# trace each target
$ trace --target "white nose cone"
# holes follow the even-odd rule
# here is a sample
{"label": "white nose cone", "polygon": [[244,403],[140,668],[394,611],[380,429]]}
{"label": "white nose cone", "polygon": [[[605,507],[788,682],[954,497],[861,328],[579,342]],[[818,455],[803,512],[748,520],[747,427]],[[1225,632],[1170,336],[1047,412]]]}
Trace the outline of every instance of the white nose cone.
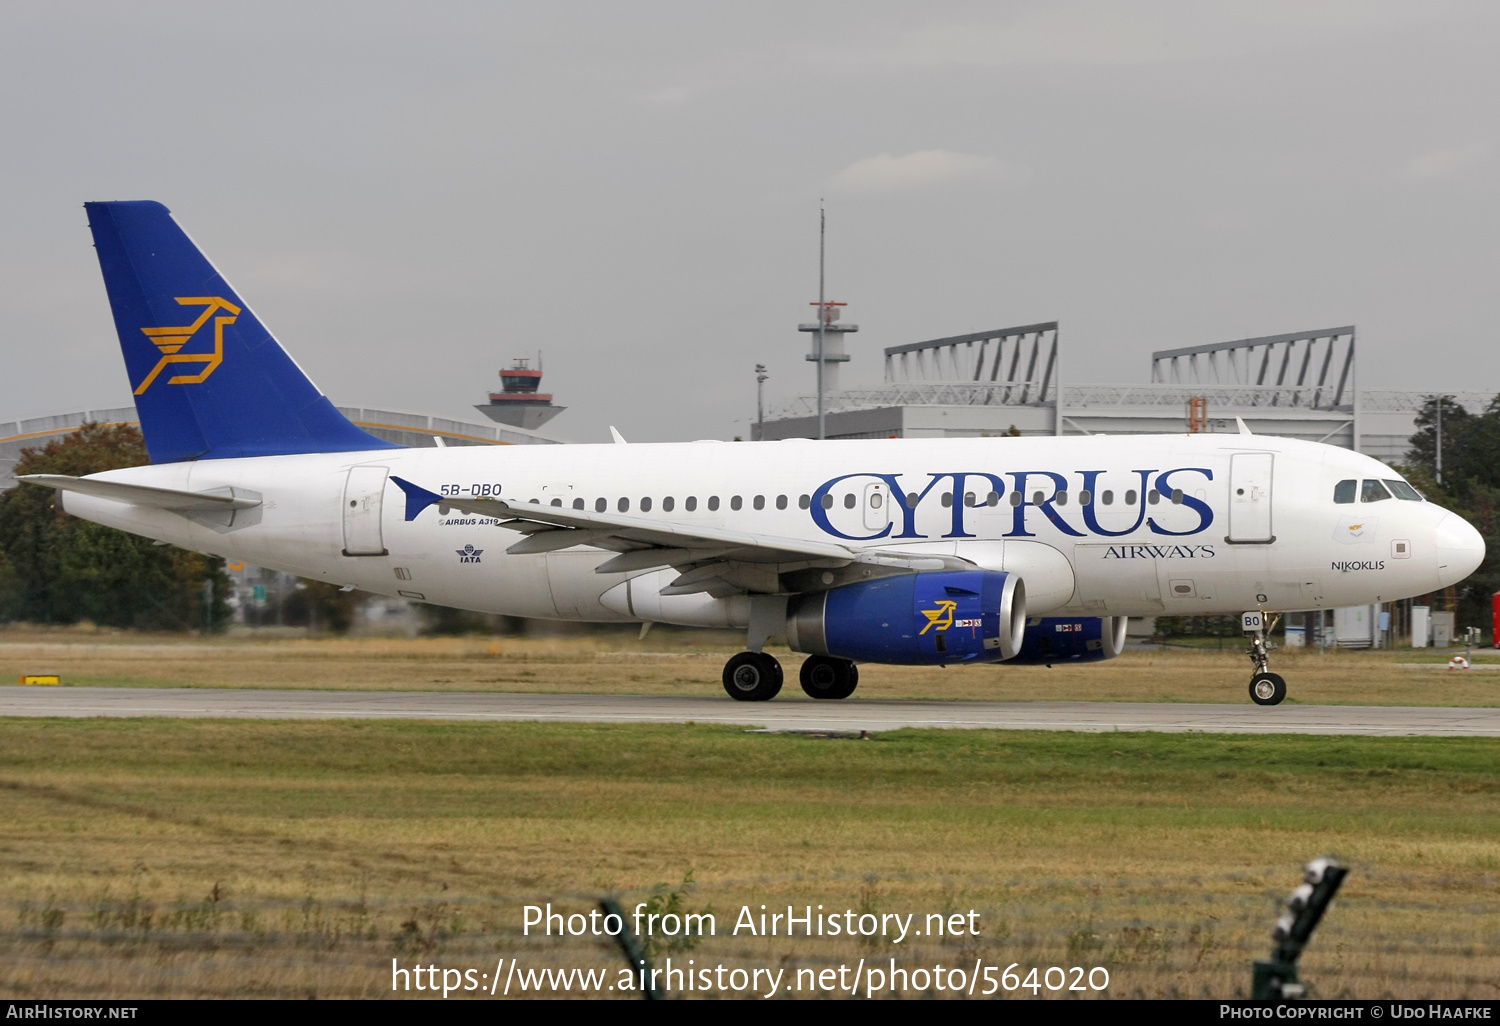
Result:
{"label": "white nose cone", "polygon": [[1465,579],[1477,569],[1485,557],[1486,549],[1483,538],[1477,530],[1460,516],[1449,513],[1439,524],[1435,534],[1435,542],[1440,586],[1445,587],[1455,584]]}

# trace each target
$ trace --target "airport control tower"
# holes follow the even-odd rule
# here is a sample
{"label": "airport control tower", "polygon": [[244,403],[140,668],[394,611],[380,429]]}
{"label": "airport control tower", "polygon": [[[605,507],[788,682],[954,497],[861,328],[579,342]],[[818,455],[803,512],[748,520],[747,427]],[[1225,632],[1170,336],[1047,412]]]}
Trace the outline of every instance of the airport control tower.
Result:
{"label": "airport control tower", "polygon": [[489,403],[476,405],[475,409],[484,413],[490,420],[529,430],[536,430],[567,408],[552,404],[552,395],[539,392],[542,373],[539,356],[537,369],[528,368],[529,358],[517,358],[512,367],[500,370],[503,392],[489,394]]}

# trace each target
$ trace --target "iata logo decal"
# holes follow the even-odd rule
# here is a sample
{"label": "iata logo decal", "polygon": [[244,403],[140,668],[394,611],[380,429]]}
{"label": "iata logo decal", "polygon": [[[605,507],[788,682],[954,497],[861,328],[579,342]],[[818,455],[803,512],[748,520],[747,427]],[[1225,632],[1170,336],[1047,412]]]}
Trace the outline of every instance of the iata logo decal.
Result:
{"label": "iata logo decal", "polygon": [[941,630],[951,629],[954,625],[957,602],[953,600],[938,600],[936,610],[920,610],[929,621],[918,634],[923,635],[935,627]]}
{"label": "iata logo decal", "polygon": [[475,548],[472,544],[467,544],[461,549],[455,550],[459,558],[459,563],[472,563],[477,564],[481,562],[480,558],[484,550]]}
{"label": "iata logo decal", "polygon": [[[181,363],[202,364],[202,369],[196,374],[174,375],[166,380],[169,385],[202,383],[219,367],[223,359],[223,330],[225,325],[234,324],[242,309],[220,297],[176,297],[176,303],[185,306],[204,306],[203,311],[192,324],[184,326],[156,327],[140,329],[163,355],[135,390],[135,396],[145,393],[169,365]],[[214,324],[212,351],[183,352],[212,317]],[[215,312],[223,310],[228,316],[215,316]]]}

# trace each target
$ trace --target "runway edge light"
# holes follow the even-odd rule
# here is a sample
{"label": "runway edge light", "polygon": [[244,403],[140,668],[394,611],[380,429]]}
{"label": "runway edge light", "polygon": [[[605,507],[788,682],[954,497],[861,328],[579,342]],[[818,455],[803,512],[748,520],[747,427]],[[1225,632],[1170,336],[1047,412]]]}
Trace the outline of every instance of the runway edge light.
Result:
{"label": "runway edge light", "polygon": [[1299,958],[1349,870],[1329,857],[1320,857],[1305,864],[1302,884],[1295,889],[1287,900],[1288,911],[1280,917],[1271,932],[1277,946],[1270,959],[1254,961],[1252,998],[1258,1000],[1282,1000],[1306,998],[1306,987],[1297,978]]}

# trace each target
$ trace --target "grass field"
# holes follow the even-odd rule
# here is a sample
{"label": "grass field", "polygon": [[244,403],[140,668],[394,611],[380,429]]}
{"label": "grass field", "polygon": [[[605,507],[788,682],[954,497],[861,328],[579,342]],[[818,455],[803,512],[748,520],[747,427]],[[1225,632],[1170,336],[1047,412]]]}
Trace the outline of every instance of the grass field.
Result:
{"label": "grass field", "polygon": [[[556,638],[316,639],[267,641],[227,639],[206,641],[81,630],[0,630],[0,681],[14,681],[22,673],[59,672],[67,683],[84,685],[555,692],[591,692],[720,695],[722,662],[742,644],[727,633],[658,630],[642,642],[623,632]],[[1223,649],[1130,650],[1109,663],[1048,667],[991,666],[962,668],[863,666],[857,698],[1245,702],[1250,669],[1239,642]],[[1490,706],[1500,704],[1500,660],[1491,652],[1477,653],[1474,673],[1448,673],[1442,669],[1453,650],[1371,652],[1284,651],[1273,653],[1273,666],[1289,680],[1289,701],[1322,704]],[[802,657],[772,647],[790,672]]]}
{"label": "grass field", "polygon": [[[715,911],[720,932],[676,960],[796,969],[895,957],[904,965],[1105,966],[1111,997],[1246,995],[1252,959],[1269,954],[1269,929],[1306,858],[1337,852],[1354,870],[1304,960],[1304,976],[1321,996],[1495,998],[1500,966],[1500,742],[1486,739],[1268,737],[901,730],[866,741],[758,734],[718,727],[121,720],[0,722],[0,989],[9,997],[389,995],[390,959],[493,972],[496,956],[519,957],[529,966],[623,966],[607,943],[520,937],[522,905],[549,902],[566,911],[586,910],[601,892],[619,892],[627,908],[667,882],[688,909]],[[886,941],[725,936],[742,904],[901,913],[979,910],[980,937]]]}

